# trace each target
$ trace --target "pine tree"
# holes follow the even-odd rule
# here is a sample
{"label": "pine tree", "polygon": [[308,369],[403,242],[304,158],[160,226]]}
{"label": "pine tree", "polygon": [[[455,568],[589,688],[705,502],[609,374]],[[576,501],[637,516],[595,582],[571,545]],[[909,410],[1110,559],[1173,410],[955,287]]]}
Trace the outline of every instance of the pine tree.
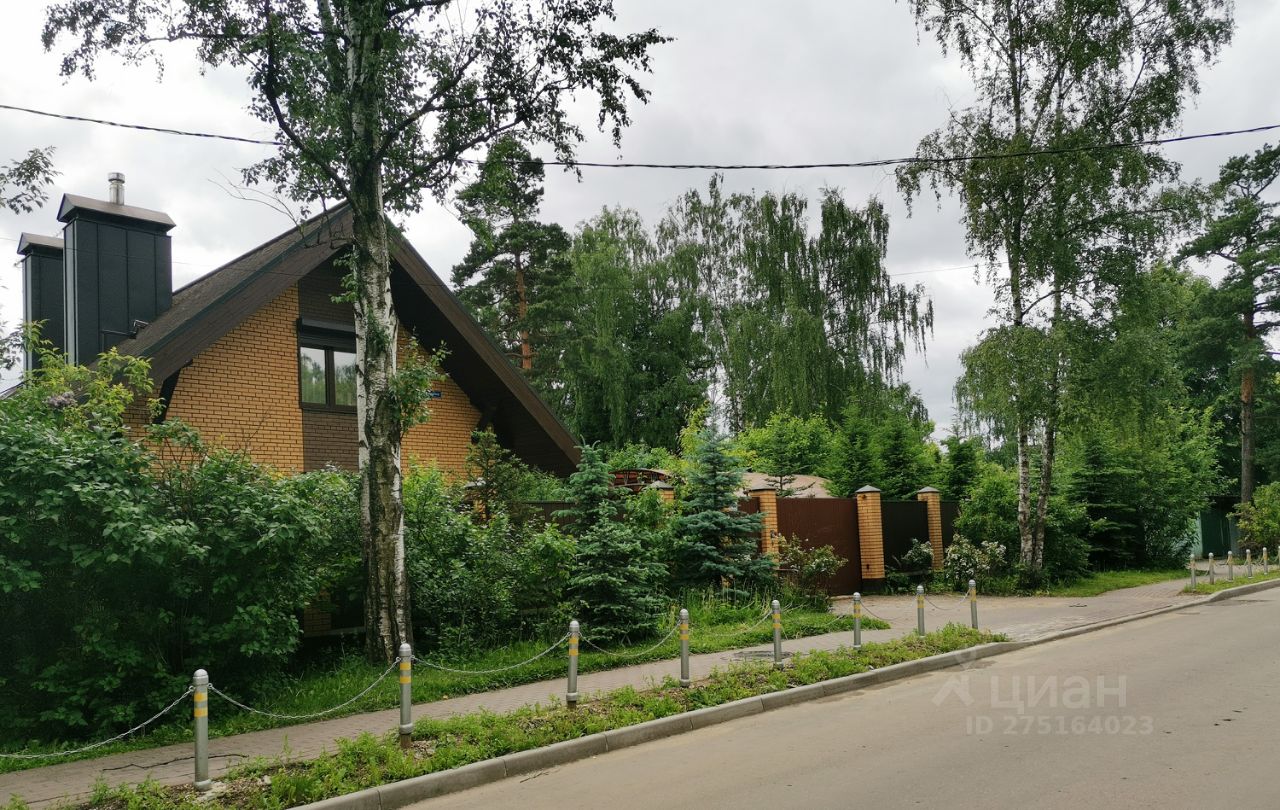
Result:
{"label": "pine tree", "polygon": [[633,640],[653,634],[655,614],[663,605],[656,592],[661,569],[653,558],[653,543],[646,543],[646,532],[623,518],[620,492],[612,487],[611,476],[600,449],[584,446],[578,470],[570,477],[569,487],[572,506],[563,513],[573,519],[572,530],[579,540],[567,593],[571,609],[582,624],[584,637],[599,643]]}
{"label": "pine tree", "polygon": [[736,468],[727,452],[725,437],[707,430],[703,433],[688,480],[681,515],[675,522],[676,547],[675,581],[683,587],[722,589],[730,596],[739,596],[770,581],[773,570],[773,561],[758,554],[761,521],[759,515],[745,514],[738,509],[736,492],[741,483],[742,469]]}

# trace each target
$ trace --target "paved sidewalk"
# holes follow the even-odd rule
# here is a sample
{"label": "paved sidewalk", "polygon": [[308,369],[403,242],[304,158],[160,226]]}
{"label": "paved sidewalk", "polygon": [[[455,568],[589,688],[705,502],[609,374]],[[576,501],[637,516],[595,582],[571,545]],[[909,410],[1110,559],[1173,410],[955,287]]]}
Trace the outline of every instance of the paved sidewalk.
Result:
{"label": "paved sidewalk", "polygon": [[[17,794],[35,808],[88,795],[99,778],[112,785],[152,778],[166,784],[178,784],[192,780],[192,749],[186,744],[131,752],[0,775],[0,803]],[[1135,614],[1170,605],[1188,596],[1180,593],[1186,581],[1176,580],[1084,598],[1014,597],[980,597],[980,626],[1019,639],[1028,639],[1085,624]],[[363,733],[386,734],[398,725],[398,710],[394,709],[215,739],[210,742],[210,770],[215,779],[244,759],[280,757],[286,753],[294,759],[309,759],[334,748],[334,741]],[[415,705],[414,717],[442,717],[484,709],[498,713],[564,696],[565,682],[560,679]],[[580,675],[579,690],[586,694],[632,685],[642,687],[678,673],[678,661],[673,659]],[[915,596],[869,596],[863,601],[868,611],[890,622],[894,629],[863,632],[864,642],[889,640],[914,631],[916,622]],[[930,595],[926,607],[926,628],[936,628],[948,622],[969,623],[968,603],[954,594]],[[691,656],[691,675],[696,679],[709,675],[713,669],[741,659],[742,653],[768,651],[772,645],[762,645],[741,650]],[[829,649],[852,644],[852,632],[839,632],[783,642],[787,652]],[[851,613],[851,601],[838,599],[833,611],[843,614]],[[211,696],[212,711],[227,705]]]}

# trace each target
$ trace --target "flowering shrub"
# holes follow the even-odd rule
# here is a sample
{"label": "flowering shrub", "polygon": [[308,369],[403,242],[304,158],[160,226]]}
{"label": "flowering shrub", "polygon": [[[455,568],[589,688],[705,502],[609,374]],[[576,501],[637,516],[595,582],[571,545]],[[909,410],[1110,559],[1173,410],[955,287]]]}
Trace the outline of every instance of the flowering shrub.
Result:
{"label": "flowering shrub", "polygon": [[967,587],[968,581],[974,579],[981,582],[998,578],[1007,575],[1010,571],[1006,561],[1006,549],[1004,545],[990,540],[977,545],[961,535],[957,535],[945,552],[942,577],[948,584],[957,588]]}

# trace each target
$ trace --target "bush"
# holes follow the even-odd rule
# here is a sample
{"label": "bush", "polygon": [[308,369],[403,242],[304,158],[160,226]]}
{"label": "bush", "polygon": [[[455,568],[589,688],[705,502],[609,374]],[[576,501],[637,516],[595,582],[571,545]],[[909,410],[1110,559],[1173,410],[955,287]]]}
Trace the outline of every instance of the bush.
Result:
{"label": "bush", "polygon": [[986,468],[970,490],[970,498],[955,521],[955,532],[981,546],[991,543],[1003,547],[1008,570],[1018,573],[1028,586],[1037,586],[1045,581],[1068,582],[1085,575],[1089,569],[1088,560],[1089,546],[1083,535],[1087,524],[1083,508],[1060,495],[1050,496],[1047,520],[1042,573],[1037,577],[1030,577],[1018,566],[1020,543],[1017,521],[1017,479],[1013,472],[994,466]]}
{"label": "bush", "polygon": [[829,545],[808,549],[803,548],[798,537],[783,537],[779,544],[779,571],[785,573],[787,582],[792,586],[791,601],[800,600],[807,606],[826,608],[828,604],[826,586],[828,581],[849,561],[835,554],[833,547]]}
{"label": "bush", "polygon": [[530,523],[515,528],[504,512],[494,511],[487,523],[478,522],[476,509],[463,501],[462,488],[448,484],[439,469],[412,468],[404,485],[407,562],[416,635],[423,646],[457,643],[492,645],[506,643],[559,616],[573,545],[552,525]]}
{"label": "bush", "polygon": [[1265,546],[1273,548],[1280,542],[1280,483],[1271,483],[1256,488],[1251,503],[1238,505],[1235,512],[1240,530],[1240,545],[1242,550],[1250,550],[1257,556]]}
{"label": "bush", "polygon": [[44,350],[40,364],[13,396],[0,401],[0,612],[7,620],[4,655],[0,655],[0,735],[8,739],[90,736],[133,724],[177,696],[196,667],[207,667],[220,685],[241,690],[287,659],[298,643],[297,613],[317,590],[328,557],[323,516],[288,482],[239,454],[206,450],[187,427],[171,421],[152,432],[161,454],[129,438],[126,413],[145,424],[147,409],[129,410],[151,393],[145,361],[107,353],[92,369],[66,365],[58,354]]}
{"label": "bush", "polygon": [[985,588],[986,583],[1006,577],[1010,572],[1010,567],[1007,561],[1007,549],[1001,544],[991,541],[976,544],[961,535],[956,535],[944,554],[944,562],[941,576],[948,585],[957,589],[967,588],[969,579],[974,579]]}

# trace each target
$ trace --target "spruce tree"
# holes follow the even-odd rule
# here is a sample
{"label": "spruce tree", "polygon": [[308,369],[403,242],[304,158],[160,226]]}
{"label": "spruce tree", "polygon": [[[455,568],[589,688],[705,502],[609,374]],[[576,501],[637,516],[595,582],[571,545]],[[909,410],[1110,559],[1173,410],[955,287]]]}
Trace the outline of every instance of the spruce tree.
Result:
{"label": "spruce tree", "polygon": [[634,640],[652,634],[654,627],[653,617],[663,603],[656,593],[660,570],[653,558],[653,544],[645,542],[647,533],[624,519],[620,490],[613,488],[610,472],[598,447],[584,447],[578,469],[570,478],[569,487],[572,506],[563,513],[573,519],[572,532],[579,539],[568,590],[571,609],[582,624],[584,637],[598,643]]}
{"label": "spruce tree", "polygon": [[676,543],[675,580],[679,586],[722,590],[731,596],[739,596],[770,581],[773,571],[773,561],[758,554],[758,540],[761,530],[761,516],[740,512],[736,493],[741,483],[742,470],[735,466],[726,449],[727,439],[706,429],[697,450],[686,488],[681,514],[675,524]]}

